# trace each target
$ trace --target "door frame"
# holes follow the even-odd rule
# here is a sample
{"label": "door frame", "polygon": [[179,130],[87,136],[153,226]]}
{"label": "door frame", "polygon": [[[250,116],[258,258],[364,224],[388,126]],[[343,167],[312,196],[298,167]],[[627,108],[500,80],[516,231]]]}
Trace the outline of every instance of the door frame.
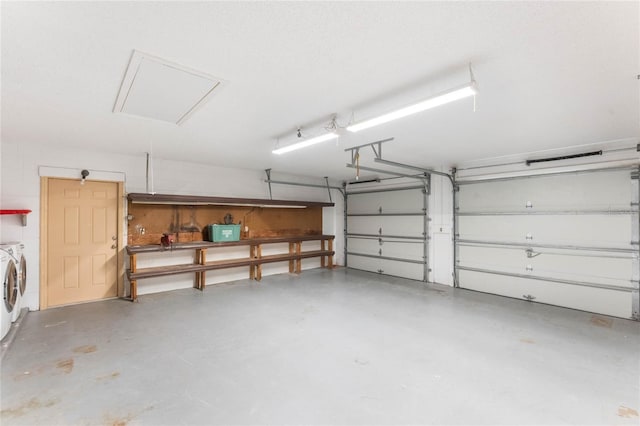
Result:
{"label": "door frame", "polygon": [[[73,179],[61,177],[43,177],[40,178],[40,245],[39,250],[40,254],[39,293],[39,309],[44,310],[49,308],[47,290],[47,280],[48,260],[47,256],[48,236],[48,201],[49,197],[48,186],[50,179],[67,180],[73,180],[78,181],[78,179]],[[117,271],[116,275],[117,279],[117,297],[124,297],[124,246],[125,237],[124,232],[125,228],[124,199],[124,182],[118,181],[104,181],[100,180],[100,182],[112,183],[117,184],[117,233],[118,237],[117,244]]]}

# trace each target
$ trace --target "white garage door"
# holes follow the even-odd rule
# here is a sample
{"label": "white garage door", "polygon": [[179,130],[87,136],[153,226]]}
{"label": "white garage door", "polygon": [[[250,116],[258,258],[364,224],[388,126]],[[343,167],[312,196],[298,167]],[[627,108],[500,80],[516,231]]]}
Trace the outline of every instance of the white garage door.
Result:
{"label": "white garage door", "polygon": [[390,275],[424,281],[428,279],[427,260],[427,194],[424,185],[400,188],[349,192],[347,199],[347,267]]}
{"label": "white garage door", "polygon": [[495,181],[460,183],[457,199],[457,214],[458,234],[456,246],[457,264],[456,270],[458,286],[464,288],[626,318],[638,318],[638,223],[638,179],[628,170],[617,170],[530,177]]}

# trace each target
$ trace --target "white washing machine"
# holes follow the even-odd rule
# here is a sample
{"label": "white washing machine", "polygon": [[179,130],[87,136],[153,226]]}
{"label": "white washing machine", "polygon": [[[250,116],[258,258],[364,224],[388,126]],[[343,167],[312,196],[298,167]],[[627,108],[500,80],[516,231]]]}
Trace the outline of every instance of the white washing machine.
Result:
{"label": "white washing machine", "polygon": [[8,256],[9,260],[6,273],[3,280],[4,284],[3,288],[4,300],[6,306],[11,314],[11,322],[16,321],[20,313],[21,297],[19,289],[20,285],[19,263],[18,250],[16,243],[5,243],[0,245],[0,251]]}
{"label": "white washing machine", "polygon": [[10,329],[12,323],[11,319],[15,298],[19,290],[16,284],[17,278],[17,272],[15,268],[15,263],[8,254],[1,250],[0,251],[0,279],[3,283],[3,301],[0,308],[0,339],[4,338]]}
{"label": "white washing machine", "polygon": [[25,305],[24,298],[27,282],[27,265],[25,255],[25,245],[21,242],[11,242],[6,244],[15,246],[15,255],[18,277],[18,284],[19,290],[16,303],[12,317],[12,321],[16,321]]}

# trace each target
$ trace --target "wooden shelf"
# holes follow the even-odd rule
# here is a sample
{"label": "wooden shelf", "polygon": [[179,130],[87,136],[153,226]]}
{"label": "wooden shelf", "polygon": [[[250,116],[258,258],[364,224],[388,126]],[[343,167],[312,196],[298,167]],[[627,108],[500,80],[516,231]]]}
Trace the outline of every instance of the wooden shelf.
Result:
{"label": "wooden shelf", "polygon": [[[249,266],[249,275],[250,279],[260,280],[262,275],[262,264],[289,261],[289,272],[301,273],[301,259],[320,257],[322,267],[332,268],[334,252],[333,247],[334,235],[304,235],[302,236],[295,236],[249,239],[232,242],[217,243],[205,242],[177,243],[168,248],[160,245],[134,246],[127,246],[127,252],[130,257],[130,268],[127,273],[130,283],[131,301],[137,300],[137,280],[141,279],[188,273],[195,273],[195,287],[204,291],[206,271]],[[174,250],[196,250],[195,263],[191,264],[161,266],[137,269],[137,255],[146,253],[165,252]],[[206,260],[207,249],[233,246],[249,246],[249,257],[210,261]],[[277,254],[262,256],[262,244],[288,243],[288,253]],[[302,251],[301,246],[303,241],[320,241],[320,250]]]}
{"label": "wooden shelf", "polygon": [[22,217],[22,225],[25,226],[27,225],[27,214],[31,213],[32,211],[33,210],[23,209],[2,209],[4,210],[0,210],[0,215],[21,215]]}
{"label": "wooden shelf", "polygon": [[285,243],[301,241],[309,241],[334,239],[335,237],[331,235],[307,235],[303,236],[288,236],[267,238],[247,239],[231,242],[211,242],[205,241],[182,243],[175,243],[168,247],[163,246],[159,244],[128,246],[126,248],[128,255],[143,253],[160,252],[182,250],[205,249],[219,247],[245,246],[250,245],[278,243]]}
{"label": "wooden shelf", "polygon": [[148,204],[194,205],[217,205],[240,206],[256,207],[275,208],[295,208],[318,207],[334,207],[334,203],[306,201],[277,200],[263,199],[220,197],[183,195],[161,194],[133,193],[129,193],[126,198],[133,203]]}

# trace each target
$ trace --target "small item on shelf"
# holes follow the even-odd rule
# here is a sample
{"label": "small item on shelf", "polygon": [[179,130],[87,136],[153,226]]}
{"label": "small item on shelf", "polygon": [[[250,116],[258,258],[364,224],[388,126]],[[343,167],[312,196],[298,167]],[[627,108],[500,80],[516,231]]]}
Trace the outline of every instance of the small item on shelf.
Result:
{"label": "small item on shelf", "polygon": [[164,233],[161,238],[161,245],[165,247],[169,247],[173,244],[174,240],[174,238],[173,234],[170,234]]}
{"label": "small item on shelf", "polygon": [[224,242],[239,241],[240,233],[240,225],[227,224],[227,225],[213,224],[208,226],[208,232],[209,240],[213,242]]}
{"label": "small item on shelf", "polygon": [[224,224],[227,225],[232,225],[233,223],[233,216],[229,213],[227,213],[224,217]]}

